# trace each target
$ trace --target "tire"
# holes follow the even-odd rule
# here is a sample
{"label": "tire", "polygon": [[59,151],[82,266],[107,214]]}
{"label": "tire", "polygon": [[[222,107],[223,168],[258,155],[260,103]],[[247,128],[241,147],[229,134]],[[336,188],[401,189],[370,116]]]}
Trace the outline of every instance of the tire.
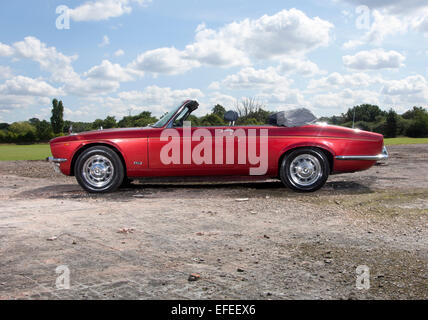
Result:
{"label": "tire", "polygon": [[124,167],[121,160],[115,151],[107,147],[101,146],[95,146],[84,151],[78,158],[75,165],[75,172],[76,180],[82,188],[91,193],[107,193],[117,190],[122,183],[125,177]]}
{"label": "tire", "polygon": [[130,179],[126,177],[124,177],[122,184],[121,183],[120,188],[132,188],[134,185],[131,183],[135,180],[131,179]]}
{"label": "tire", "polygon": [[323,187],[327,181],[330,171],[330,164],[325,154],[318,149],[312,148],[301,148],[303,149],[298,149],[285,156],[281,163],[280,172],[280,177],[283,184],[292,189],[299,192],[313,192]]}

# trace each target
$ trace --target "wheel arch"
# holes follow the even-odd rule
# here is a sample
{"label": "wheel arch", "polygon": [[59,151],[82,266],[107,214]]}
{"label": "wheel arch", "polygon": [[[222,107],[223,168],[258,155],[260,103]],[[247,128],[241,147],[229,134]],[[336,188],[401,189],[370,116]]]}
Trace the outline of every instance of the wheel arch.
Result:
{"label": "wheel arch", "polygon": [[95,143],[91,143],[82,145],[81,147],[77,149],[72,158],[70,170],[70,176],[74,176],[75,174],[74,170],[76,162],[78,158],[83,152],[92,147],[101,146],[106,147],[110,149],[116,153],[119,157],[122,163],[124,170],[124,176],[127,177],[127,172],[126,163],[123,155],[118,148],[108,143],[97,142]]}
{"label": "wheel arch", "polygon": [[278,176],[280,175],[281,165],[283,160],[287,155],[296,150],[302,149],[306,149],[308,148],[318,150],[322,152],[325,155],[329,162],[330,170],[330,174],[333,173],[334,163],[334,155],[332,151],[328,148],[324,146],[316,145],[300,145],[298,146],[294,146],[284,150],[279,158],[278,163]]}

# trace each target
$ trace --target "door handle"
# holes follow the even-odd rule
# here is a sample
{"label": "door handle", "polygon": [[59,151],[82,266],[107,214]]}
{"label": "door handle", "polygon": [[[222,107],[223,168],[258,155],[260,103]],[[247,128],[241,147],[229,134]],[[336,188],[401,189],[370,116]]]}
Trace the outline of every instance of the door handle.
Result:
{"label": "door handle", "polygon": [[229,133],[233,134],[234,132],[234,130],[232,129],[225,129],[224,131],[225,133]]}

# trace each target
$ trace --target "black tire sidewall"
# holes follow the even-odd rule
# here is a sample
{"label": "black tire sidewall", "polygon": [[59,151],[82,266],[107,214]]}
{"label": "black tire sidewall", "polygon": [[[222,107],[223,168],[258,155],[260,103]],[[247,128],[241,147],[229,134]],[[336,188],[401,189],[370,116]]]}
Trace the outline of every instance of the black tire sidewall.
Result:
{"label": "black tire sidewall", "polygon": [[[125,177],[124,168],[121,160],[115,151],[107,147],[99,146],[95,146],[97,147],[92,147],[84,151],[78,158],[75,165],[75,173],[76,179],[81,187],[87,191],[91,193],[105,193],[112,192],[118,189],[122,183]],[[114,174],[113,178],[108,185],[101,188],[97,188],[88,184],[82,176],[82,168],[86,160],[90,157],[96,155],[101,155],[109,159],[112,163],[114,167]]]}
{"label": "black tire sidewall", "polygon": [[[322,188],[325,184],[328,178],[330,170],[330,165],[327,158],[323,152],[317,149],[313,148],[303,148],[291,152],[290,154],[286,155],[282,161],[280,171],[280,177],[282,182],[288,187],[296,191],[303,192],[313,192]],[[320,178],[311,185],[307,186],[301,186],[295,183],[292,179],[290,173],[290,165],[295,158],[302,154],[309,154],[315,156],[319,160],[322,167],[322,174]]]}

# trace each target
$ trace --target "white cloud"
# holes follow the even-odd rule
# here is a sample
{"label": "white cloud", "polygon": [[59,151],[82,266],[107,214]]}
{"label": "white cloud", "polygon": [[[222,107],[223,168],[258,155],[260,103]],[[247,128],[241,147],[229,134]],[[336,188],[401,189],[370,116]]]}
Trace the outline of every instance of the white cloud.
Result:
{"label": "white cloud", "polygon": [[34,79],[22,76],[18,76],[6,81],[4,84],[0,85],[0,94],[8,95],[27,96],[49,97],[63,94],[62,90],[53,87],[44,81],[39,79]]}
{"label": "white cloud", "polygon": [[333,27],[331,23],[317,17],[311,18],[301,11],[296,9],[281,11],[271,16],[265,15],[258,19],[246,19],[242,21],[230,23],[216,30],[207,28],[203,23],[196,30],[195,41],[186,46],[184,50],[178,50],[174,48],[159,48],[142,54],[131,64],[141,70],[162,73],[174,74],[181,73],[201,65],[205,65],[221,67],[246,66],[250,65],[251,57],[259,60],[278,59],[293,55],[302,55],[321,46],[327,46],[330,41],[330,32]]}
{"label": "white cloud", "polygon": [[7,45],[0,42],[0,57],[5,56],[9,56],[13,55],[14,51],[13,48]]}
{"label": "white cloud", "polygon": [[12,77],[13,75],[12,69],[8,66],[4,66],[0,65],[0,79],[7,79]]}
{"label": "white cloud", "polygon": [[365,5],[371,8],[375,8],[384,9],[392,13],[406,13],[411,12],[422,9],[428,7],[426,0],[410,0],[406,1],[398,0],[343,0],[349,3],[357,5]]}
{"label": "white cloud", "polygon": [[259,89],[270,88],[278,86],[283,86],[287,87],[293,82],[285,77],[278,74],[275,68],[271,67],[265,69],[261,69],[257,70],[251,67],[248,67],[241,70],[237,73],[232,75],[227,76],[221,83],[215,82],[209,87],[212,89],[219,89],[220,87],[226,89]]}
{"label": "white cloud", "polygon": [[400,110],[400,111],[404,111],[410,107],[415,105],[420,106],[427,106],[428,96],[428,84],[426,78],[420,75],[413,75],[400,80],[394,80],[386,81],[384,86],[382,90],[382,94],[384,94],[384,103],[392,106]]}
{"label": "white cloud", "polygon": [[399,34],[406,34],[409,30],[413,30],[428,34],[428,4],[426,0],[412,0],[408,1],[394,0],[346,0],[344,1],[358,5],[367,5],[370,10],[372,21],[370,28],[361,39],[353,39],[347,42],[342,46],[346,49],[351,49],[361,45],[367,44],[381,45],[383,41],[387,36],[391,36]]}
{"label": "white cloud", "polygon": [[171,48],[161,48],[145,52],[137,57],[137,59],[130,64],[130,67],[138,70],[156,73],[173,74],[177,74],[185,72],[193,68],[200,66],[199,62],[189,59],[185,52],[180,51],[173,47]]}
{"label": "white cloud", "polygon": [[107,60],[103,60],[101,64],[93,67],[83,75],[89,78],[107,80],[123,82],[131,81],[135,80],[135,76],[138,74],[134,70],[122,67],[118,64],[114,64]]}
{"label": "white cloud", "polygon": [[312,105],[316,108],[324,111],[328,110],[333,113],[337,114],[344,111],[349,108],[353,106],[367,103],[368,104],[374,104],[379,105],[379,93],[375,91],[365,90],[354,90],[347,88],[338,92],[331,92],[324,94],[315,95],[312,99]]}
{"label": "white cloud", "polygon": [[114,56],[119,57],[124,55],[125,54],[124,50],[120,49],[118,50],[114,53]]}
{"label": "white cloud", "polygon": [[316,64],[311,61],[303,59],[288,57],[281,59],[278,69],[279,73],[286,73],[297,74],[308,77],[313,76],[319,74],[325,73],[325,71],[320,70]]}
{"label": "white cloud", "polygon": [[57,51],[55,47],[48,47],[38,39],[34,37],[26,37],[23,41],[17,42],[13,44],[16,58],[24,58],[32,60],[39,63],[42,69],[51,73],[54,81],[63,82],[67,81],[69,79],[74,79],[76,75],[71,64],[77,59],[77,55],[67,56]]}
{"label": "white cloud", "polygon": [[366,74],[367,73],[355,73],[344,75],[337,72],[333,72],[327,76],[319,79],[311,79],[308,85],[308,89],[314,89],[329,90],[342,88],[347,87],[361,88],[362,87],[368,87],[374,84],[382,83],[382,79],[380,77]]}
{"label": "white cloud", "polygon": [[141,91],[125,91],[117,93],[117,98],[109,97],[101,98],[97,104],[102,103],[105,107],[110,108],[115,115],[122,116],[127,115],[129,110],[132,110],[133,114],[146,110],[151,111],[154,115],[159,116],[166,112],[171,110],[171,108],[177,105],[181,102],[188,99],[194,99],[198,100],[204,97],[204,95],[200,89],[191,88],[180,90],[175,90],[167,87],[150,86]]}
{"label": "white cloud", "polygon": [[346,67],[351,69],[364,70],[389,69],[399,68],[403,66],[406,58],[401,54],[395,51],[385,51],[382,49],[375,49],[370,51],[361,51],[354,55],[347,55],[343,57],[343,62]]}
{"label": "white cloud", "polygon": [[110,44],[110,40],[108,36],[106,35],[104,35],[103,38],[102,42],[97,46],[102,47],[104,47],[109,45]]}
{"label": "white cloud", "polygon": [[421,75],[417,75],[413,76],[410,76],[404,79],[400,80],[394,80],[386,81],[382,90],[382,93],[388,95],[405,95],[423,93],[428,88],[426,79]]}
{"label": "white cloud", "polygon": [[75,21],[97,21],[106,20],[124,15],[132,12],[132,3],[139,3],[140,5],[144,5],[151,2],[151,0],[99,0],[97,1],[88,1],[77,7],[73,9],[70,9],[70,17]]}

